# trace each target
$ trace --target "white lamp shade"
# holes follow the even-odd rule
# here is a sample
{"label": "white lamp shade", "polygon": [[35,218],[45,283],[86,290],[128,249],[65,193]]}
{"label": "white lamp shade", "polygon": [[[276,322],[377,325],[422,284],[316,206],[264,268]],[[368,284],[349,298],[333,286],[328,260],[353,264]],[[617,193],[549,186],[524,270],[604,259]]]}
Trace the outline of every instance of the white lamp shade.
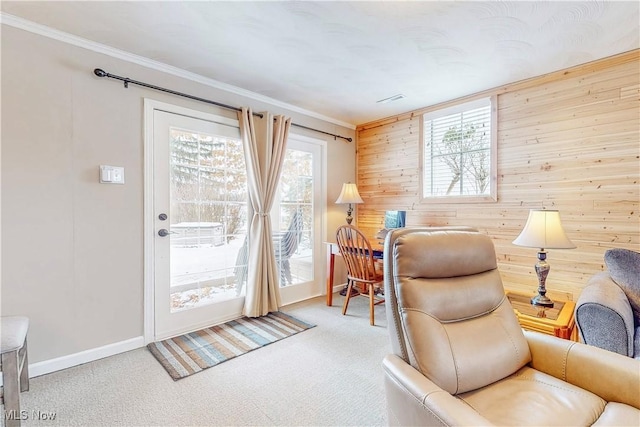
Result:
{"label": "white lamp shade", "polygon": [[356,184],[352,183],[344,183],[340,194],[337,200],[336,199],[336,204],[346,204],[351,203],[355,204],[364,203],[363,200],[359,194]]}
{"label": "white lamp shade", "polygon": [[577,247],[569,239],[564,232],[558,210],[530,210],[528,219],[521,233],[512,243],[519,246],[531,247],[543,249],[569,249]]}

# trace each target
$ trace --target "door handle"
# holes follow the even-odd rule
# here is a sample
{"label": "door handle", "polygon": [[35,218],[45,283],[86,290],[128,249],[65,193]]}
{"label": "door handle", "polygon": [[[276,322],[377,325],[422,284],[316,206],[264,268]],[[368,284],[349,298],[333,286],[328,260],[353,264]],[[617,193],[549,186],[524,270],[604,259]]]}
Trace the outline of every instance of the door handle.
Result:
{"label": "door handle", "polygon": [[169,231],[166,229],[161,229],[158,231],[158,235],[162,237],[164,237],[170,234],[179,234],[176,232]]}

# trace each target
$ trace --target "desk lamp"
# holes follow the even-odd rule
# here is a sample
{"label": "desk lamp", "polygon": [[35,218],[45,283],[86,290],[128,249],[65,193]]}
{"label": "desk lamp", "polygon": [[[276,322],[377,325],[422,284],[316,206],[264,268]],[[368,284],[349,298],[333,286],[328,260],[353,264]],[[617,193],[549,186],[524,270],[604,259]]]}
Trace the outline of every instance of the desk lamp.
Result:
{"label": "desk lamp", "polygon": [[344,183],[340,194],[337,200],[336,199],[336,204],[348,204],[347,216],[346,218],[347,224],[351,224],[353,218],[351,215],[353,211],[352,204],[364,203],[358,191],[356,184],[352,183]]}
{"label": "desk lamp", "polygon": [[554,303],[550,298],[546,296],[546,279],[550,269],[549,265],[546,261],[546,253],[545,249],[570,249],[576,247],[568,238],[563,230],[558,210],[534,210],[530,210],[528,219],[521,233],[512,243],[519,246],[539,248],[538,255],[538,261],[535,266],[535,270],[538,278],[538,294],[531,299],[531,304],[546,307],[553,307]]}

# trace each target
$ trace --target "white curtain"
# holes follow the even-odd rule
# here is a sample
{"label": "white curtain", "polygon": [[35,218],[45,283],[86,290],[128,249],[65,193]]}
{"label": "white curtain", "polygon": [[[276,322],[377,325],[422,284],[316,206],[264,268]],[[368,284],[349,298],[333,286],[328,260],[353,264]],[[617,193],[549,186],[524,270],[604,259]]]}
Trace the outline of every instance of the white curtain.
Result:
{"label": "white curtain", "polygon": [[278,310],[280,306],[279,278],[274,254],[270,213],[280,177],[286,150],[287,139],[292,119],[281,115],[274,116],[267,112],[261,112],[262,118],[254,116],[250,108],[244,108],[238,113],[247,169],[248,193],[253,215],[250,221],[249,234],[249,249],[247,287],[243,315],[251,317],[259,317]]}

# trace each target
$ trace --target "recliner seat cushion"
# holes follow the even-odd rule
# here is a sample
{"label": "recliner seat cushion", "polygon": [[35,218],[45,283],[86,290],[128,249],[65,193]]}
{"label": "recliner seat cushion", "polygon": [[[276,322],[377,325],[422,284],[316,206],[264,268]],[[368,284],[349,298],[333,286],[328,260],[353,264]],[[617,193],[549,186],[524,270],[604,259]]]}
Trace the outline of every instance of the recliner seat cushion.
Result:
{"label": "recliner seat cushion", "polygon": [[606,406],[604,411],[597,421],[592,425],[601,427],[608,426],[614,427],[627,426],[636,426],[640,425],[640,410],[628,405],[615,402],[609,402]]}
{"label": "recliner seat cushion", "polygon": [[[554,425],[560,426],[579,425],[591,425],[597,421],[605,410],[606,402],[597,395],[527,366],[525,366],[514,374],[495,383],[476,391],[465,393],[458,396],[480,414],[494,424],[500,426],[531,426]],[[627,405],[621,405],[635,410]]]}

